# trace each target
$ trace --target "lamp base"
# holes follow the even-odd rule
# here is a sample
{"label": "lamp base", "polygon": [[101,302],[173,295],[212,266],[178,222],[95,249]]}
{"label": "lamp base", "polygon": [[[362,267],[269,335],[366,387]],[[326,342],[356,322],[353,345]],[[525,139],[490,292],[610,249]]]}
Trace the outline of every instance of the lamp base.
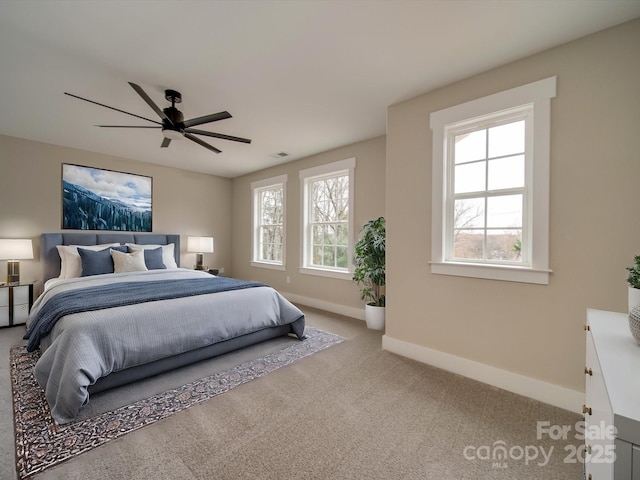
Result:
{"label": "lamp base", "polygon": [[203,265],[203,253],[196,253],[196,264],[194,267],[195,270],[204,270],[205,268]]}
{"label": "lamp base", "polygon": [[7,283],[19,283],[20,279],[20,262],[15,260],[7,261]]}

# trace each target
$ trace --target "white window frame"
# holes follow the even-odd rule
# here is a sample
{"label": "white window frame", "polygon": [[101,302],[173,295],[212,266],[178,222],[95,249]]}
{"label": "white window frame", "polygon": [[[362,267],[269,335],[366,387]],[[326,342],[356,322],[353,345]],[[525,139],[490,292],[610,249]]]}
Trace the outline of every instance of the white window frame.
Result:
{"label": "white window frame", "polygon": [[[342,279],[351,281],[353,274],[354,222],[354,177],[356,162],[355,157],[299,171],[301,186],[301,236],[299,273]],[[349,179],[349,207],[347,260],[348,268],[334,268],[312,265],[311,260],[312,250],[311,246],[312,236],[311,227],[309,223],[311,216],[312,200],[309,185],[316,179],[347,175]]]}
{"label": "white window frame", "polygon": [[[253,233],[251,266],[278,270],[282,271],[286,270],[286,215],[287,209],[286,205],[287,191],[286,187],[288,175],[284,174],[279,176],[257,181],[251,183],[252,201],[252,229]],[[282,187],[283,211],[283,232],[282,261],[267,261],[260,258],[260,223],[262,206],[260,200],[260,194],[266,190],[270,190]]]}
{"label": "white window frame", "polygon": [[[539,284],[549,284],[549,265],[549,200],[551,99],[556,96],[556,76],[528,84],[432,113],[430,117],[430,124],[433,134],[432,169],[432,236],[431,273]],[[525,160],[525,191],[526,198],[523,213],[523,246],[526,257],[521,265],[499,263],[463,261],[447,259],[447,229],[454,228],[447,214],[447,203],[450,196],[449,147],[448,134],[452,127],[484,120],[491,116],[528,108],[532,109],[528,135],[527,141],[531,141],[531,156]]]}

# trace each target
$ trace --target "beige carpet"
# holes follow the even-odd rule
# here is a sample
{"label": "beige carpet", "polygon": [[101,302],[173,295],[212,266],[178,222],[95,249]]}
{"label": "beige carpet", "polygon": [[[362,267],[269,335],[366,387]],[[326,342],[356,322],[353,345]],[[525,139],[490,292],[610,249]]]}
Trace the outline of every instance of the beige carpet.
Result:
{"label": "beige carpet", "polygon": [[[305,308],[310,325],[341,335],[346,341],[164,420],[127,435],[33,477],[37,479],[154,479],[435,479],[439,480],[488,479],[582,479],[581,463],[565,463],[571,448],[571,443],[536,438],[536,421],[546,421],[553,425],[575,425],[580,416],[381,351],[381,333],[367,330],[362,322],[328,315]],[[483,459],[499,452],[501,446],[508,450],[507,457],[501,460]],[[525,451],[531,458],[538,451],[538,458],[526,460]],[[548,464],[540,453],[550,454]],[[569,442],[578,445],[570,436]]]}

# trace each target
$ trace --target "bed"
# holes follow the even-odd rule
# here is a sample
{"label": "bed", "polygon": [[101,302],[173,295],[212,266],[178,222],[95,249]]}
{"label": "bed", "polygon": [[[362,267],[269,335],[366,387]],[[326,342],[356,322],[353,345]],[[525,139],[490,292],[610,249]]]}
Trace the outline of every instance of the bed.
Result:
{"label": "bed", "polygon": [[[41,257],[44,275],[44,290],[32,307],[25,336],[28,350],[41,349],[41,354],[34,371],[37,381],[44,390],[53,418],[61,424],[73,421],[79,411],[89,400],[90,394],[119,386],[280,336],[291,335],[304,339],[305,315],[275,290],[263,284],[213,276],[208,273],[179,267],[180,235],[111,233],[44,233],[41,239]],[[107,273],[96,266],[110,260],[117,273]],[[123,267],[142,263],[147,269]],[[69,251],[74,252],[73,262],[69,262]],[[76,265],[80,254],[81,269]]]}

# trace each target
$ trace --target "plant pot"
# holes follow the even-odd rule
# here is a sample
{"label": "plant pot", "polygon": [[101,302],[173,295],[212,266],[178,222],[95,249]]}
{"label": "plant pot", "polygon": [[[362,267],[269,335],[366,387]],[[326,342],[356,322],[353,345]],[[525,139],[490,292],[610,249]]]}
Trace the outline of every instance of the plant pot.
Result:
{"label": "plant pot", "polygon": [[632,310],[636,305],[640,305],[640,289],[635,288],[631,286],[628,286],[628,312],[630,313]]}
{"label": "plant pot", "polygon": [[385,307],[376,306],[367,304],[365,307],[365,317],[368,329],[383,330],[385,326]]}

